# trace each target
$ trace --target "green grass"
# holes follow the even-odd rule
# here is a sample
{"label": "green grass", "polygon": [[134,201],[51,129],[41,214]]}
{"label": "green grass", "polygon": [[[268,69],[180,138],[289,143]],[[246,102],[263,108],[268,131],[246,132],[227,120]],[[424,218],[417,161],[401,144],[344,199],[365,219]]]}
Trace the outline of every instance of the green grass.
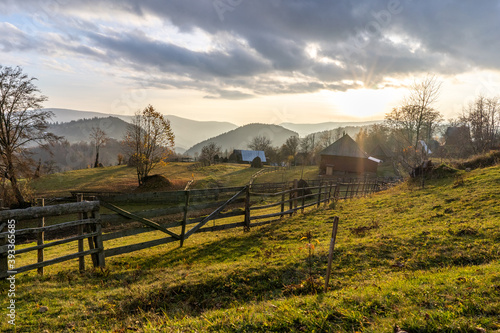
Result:
{"label": "green grass", "polygon": [[[54,196],[65,196],[69,195],[69,191],[120,191],[127,192],[133,190],[137,187],[137,177],[135,169],[127,166],[111,166],[113,167],[83,169],[48,175],[32,181],[30,184],[34,190],[37,196],[53,197]],[[229,185],[239,186],[248,183],[250,176],[244,183],[244,178],[248,173],[244,172],[248,169],[248,165],[231,164],[217,165],[190,170],[189,167],[194,163],[171,163],[155,168],[150,174],[160,174],[164,176],[174,183],[174,189],[183,189],[188,181],[194,177],[195,181],[195,188],[203,187],[202,184],[207,183],[207,178],[216,179],[221,179]],[[236,177],[231,175],[238,175],[238,172],[242,172],[243,176]]]}
{"label": "green grass", "polygon": [[[500,331],[500,206],[500,166],[460,173],[455,177],[428,181],[424,190],[416,184],[406,183],[369,197],[338,203],[335,209],[314,209],[266,226],[256,227],[246,234],[239,228],[217,233],[196,234],[187,240],[183,248],[170,244],[107,259],[105,271],[91,270],[79,275],[76,261],[48,267],[45,277],[39,277],[33,272],[19,275],[16,286],[18,332],[186,332],[391,332],[395,323],[409,332],[476,332],[479,326],[490,332]],[[340,221],[329,291],[325,294],[321,290],[326,268],[331,222],[334,215],[339,215]],[[315,247],[313,255],[309,257],[303,237],[307,231],[312,231]],[[77,243],[59,248],[59,254],[70,251]],[[0,331],[12,331],[5,320],[0,323]],[[7,305],[7,296],[2,294],[0,305],[4,310]],[[38,313],[39,306],[49,306],[49,312]],[[7,284],[2,282],[2,291],[6,292]],[[158,237],[156,233],[143,237]]]}
{"label": "green grass", "polygon": [[291,167],[287,167],[274,172],[266,173],[256,178],[255,183],[287,182],[292,181],[295,179],[301,179],[310,180],[317,179],[318,177],[319,170],[317,166],[293,166]]}
{"label": "green grass", "polygon": [[[44,176],[29,183],[37,197],[47,197],[68,196],[70,191],[118,191],[126,192],[134,190],[137,186],[137,177],[134,169],[126,166],[113,166],[111,167],[84,169],[65,172]],[[191,188],[200,189],[214,187],[236,187],[248,184],[252,176],[261,169],[251,168],[246,164],[221,164],[190,169],[191,163],[171,163],[154,169],[150,174],[161,174],[174,183],[174,189],[184,189],[186,183],[194,177],[195,182]],[[317,166],[309,166],[304,168],[300,167],[292,167],[276,172],[266,173],[256,179],[255,183],[292,181],[300,178],[303,173],[304,179],[317,179],[318,170]]]}

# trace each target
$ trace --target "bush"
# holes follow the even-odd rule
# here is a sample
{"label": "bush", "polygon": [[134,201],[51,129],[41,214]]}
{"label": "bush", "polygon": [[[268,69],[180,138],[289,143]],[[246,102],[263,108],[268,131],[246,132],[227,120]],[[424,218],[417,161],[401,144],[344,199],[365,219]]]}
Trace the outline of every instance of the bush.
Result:
{"label": "bush", "polygon": [[464,170],[468,168],[472,170],[473,169],[482,168],[490,166],[494,166],[500,162],[500,151],[491,151],[488,153],[474,156],[466,160],[454,163],[458,169]]}

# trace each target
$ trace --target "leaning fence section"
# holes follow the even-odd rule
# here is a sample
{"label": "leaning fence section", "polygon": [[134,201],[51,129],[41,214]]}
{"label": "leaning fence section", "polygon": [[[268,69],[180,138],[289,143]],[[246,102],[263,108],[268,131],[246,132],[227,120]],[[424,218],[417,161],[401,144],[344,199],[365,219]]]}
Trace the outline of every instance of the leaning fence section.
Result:
{"label": "leaning fence section", "polygon": [[[99,201],[73,203],[50,206],[33,207],[25,209],[0,211],[1,231],[8,230],[0,233],[0,277],[5,277],[14,274],[36,269],[39,274],[43,274],[43,268],[47,266],[78,258],[80,271],[85,269],[85,256],[91,256],[94,267],[105,267],[104,250],[99,213]],[[72,242],[76,243],[71,253],[51,259],[45,259],[45,250],[52,247],[58,246]],[[20,266],[16,265],[16,256],[25,253],[31,253],[33,263]],[[66,219],[70,215],[74,220],[45,226],[45,218],[62,216]],[[23,248],[16,248],[23,240],[36,238],[36,245]],[[63,235],[54,241],[48,242],[44,241],[49,233]],[[34,221],[39,223],[37,227],[18,228],[24,224],[30,224]],[[84,249],[84,239],[88,240],[88,250]]]}
{"label": "leaning fence section", "polygon": [[[17,228],[12,233],[11,229],[0,233],[0,278],[10,274],[9,259],[13,244],[8,243],[14,236],[17,241],[36,241],[36,245],[16,250],[14,254],[36,253],[36,262],[15,268],[16,273],[37,269],[39,274],[43,274],[43,267],[78,258],[80,271],[85,269],[85,256],[91,256],[93,267],[104,267],[105,258],[128,253],[164,244],[178,242],[181,247],[195,233],[212,232],[236,228],[248,231],[252,227],[269,223],[304,211],[310,207],[317,207],[341,200],[345,200],[365,195],[379,190],[382,184],[377,180],[358,180],[354,181],[317,181],[284,183],[197,190],[127,194],[111,193],[101,194],[97,192],[74,193],[79,202],[42,207],[34,207],[22,210],[10,210],[0,212],[0,231],[8,228],[7,223],[13,219],[20,227],[20,222],[26,220],[29,227]],[[72,242],[77,244],[73,253],[47,260],[44,256],[44,249]],[[54,215],[63,222],[45,226],[45,219]],[[46,242],[47,234],[54,233],[51,237],[52,241]],[[73,217],[66,223],[68,214]],[[85,250],[85,238],[88,244]]]}

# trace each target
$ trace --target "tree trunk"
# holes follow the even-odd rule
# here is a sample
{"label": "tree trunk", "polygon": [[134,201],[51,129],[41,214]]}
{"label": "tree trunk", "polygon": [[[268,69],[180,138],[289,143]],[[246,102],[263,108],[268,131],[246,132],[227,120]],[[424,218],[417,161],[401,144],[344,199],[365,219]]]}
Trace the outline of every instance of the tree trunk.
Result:
{"label": "tree trunk", "polygon": [[94,168],[100,167],[99,166],[99,151],[96,151],[96,160],[95,158]]}
{"label": "tree trunk", "polygon": [[7,178],[10,180],[13,191],[16,199],[19,205],[22,206],[26,203],[18,185],[16,176],[14,170],[14,166],[9,161],[7,169]]}

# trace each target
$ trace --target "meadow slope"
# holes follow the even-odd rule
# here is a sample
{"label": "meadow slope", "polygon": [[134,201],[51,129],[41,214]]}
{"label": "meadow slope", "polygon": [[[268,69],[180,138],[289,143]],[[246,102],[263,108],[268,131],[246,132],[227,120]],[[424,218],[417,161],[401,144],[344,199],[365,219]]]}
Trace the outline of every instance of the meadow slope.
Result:
{"label": "meadow slope", "polygon": [[[488,332],[500,332],[500,206],[500,167],[496,166],[427,182],[425,188],[407,182],[369,197],[338,203],[334,209],[314,209],[262,227],[254,227],[247,234],[238,229],[215,233],[195,234],[181,249],[176,245],[168,245],[110,258],[104,271],[89,271],[83,274],[77,273],[77,262],[49,267],[44,278],[32,273],[19,275],[17,282],[17,328],[19,332],[321,332],[392,332],[392,325],[397,324],[408,332],[478,332],[481,327]],[[341,217],[329,290],[322,293],[332,221],[334,215]],[[14,332],[4,319],[0,324],[0,331]],[[310,244],[314,244],[314,251],[309,255],[308,247],[307,231],[311,235]],[[0,306],[5,310],[7,297],[2,295]],[[50,310],[42,314],[38,311],[41,306],[47,306]],[[7,291],[7,284],[2,281],[2,292]]]}

